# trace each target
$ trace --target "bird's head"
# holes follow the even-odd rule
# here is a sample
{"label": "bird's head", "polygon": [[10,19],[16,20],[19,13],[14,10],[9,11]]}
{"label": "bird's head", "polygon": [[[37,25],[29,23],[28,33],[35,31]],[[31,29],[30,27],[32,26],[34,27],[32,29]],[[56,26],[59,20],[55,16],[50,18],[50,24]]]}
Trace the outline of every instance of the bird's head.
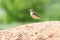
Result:
{"label": "bird's head", "polygon": [[30,12],[34,12],[34,10],[32,9],[30,9]]}

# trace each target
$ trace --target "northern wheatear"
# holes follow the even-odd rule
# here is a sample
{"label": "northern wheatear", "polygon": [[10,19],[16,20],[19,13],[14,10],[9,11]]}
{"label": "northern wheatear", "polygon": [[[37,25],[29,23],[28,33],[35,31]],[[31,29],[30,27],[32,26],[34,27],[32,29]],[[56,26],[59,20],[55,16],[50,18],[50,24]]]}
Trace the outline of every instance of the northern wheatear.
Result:
{"label": "northern wheatear", "polygon": [[33,9],[30,9],[30,14],[33,19],[39,19],[41,18],[37,15]]}

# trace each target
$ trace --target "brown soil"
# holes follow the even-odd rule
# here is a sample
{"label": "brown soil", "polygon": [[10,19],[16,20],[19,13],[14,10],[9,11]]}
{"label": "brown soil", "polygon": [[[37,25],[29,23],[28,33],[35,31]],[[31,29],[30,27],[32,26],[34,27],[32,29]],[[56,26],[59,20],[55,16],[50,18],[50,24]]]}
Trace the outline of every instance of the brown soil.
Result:
{"label": "brown soil", "polygon": [[41,22],[28,24],[20,26],[15,28],[3,30],[0,31],[0,40],[60,40],[60,21],[48,21],[44,22]]}

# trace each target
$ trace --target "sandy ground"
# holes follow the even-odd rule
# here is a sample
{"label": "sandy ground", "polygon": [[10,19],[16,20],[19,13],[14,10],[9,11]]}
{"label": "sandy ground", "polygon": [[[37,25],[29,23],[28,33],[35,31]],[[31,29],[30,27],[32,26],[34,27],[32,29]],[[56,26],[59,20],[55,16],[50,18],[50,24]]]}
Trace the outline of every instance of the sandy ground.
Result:
{"label": "sandy ground", "polygon": [[8,29],[4,30],[0,30],[0,40],[60,40],[60,21],[47,21],[45,22],[41,22],[28,24],[19,26],[15,28]]}

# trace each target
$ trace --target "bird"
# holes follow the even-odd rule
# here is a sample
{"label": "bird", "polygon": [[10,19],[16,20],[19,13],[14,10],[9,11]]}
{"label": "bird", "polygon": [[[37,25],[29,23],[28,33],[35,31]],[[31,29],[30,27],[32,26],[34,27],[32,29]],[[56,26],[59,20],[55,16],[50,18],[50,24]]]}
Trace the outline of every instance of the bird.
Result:
{"label": "bird", "polygon": [[30,9],[30,16],[34,19],[40,19],[40,18],[33,9]]}

